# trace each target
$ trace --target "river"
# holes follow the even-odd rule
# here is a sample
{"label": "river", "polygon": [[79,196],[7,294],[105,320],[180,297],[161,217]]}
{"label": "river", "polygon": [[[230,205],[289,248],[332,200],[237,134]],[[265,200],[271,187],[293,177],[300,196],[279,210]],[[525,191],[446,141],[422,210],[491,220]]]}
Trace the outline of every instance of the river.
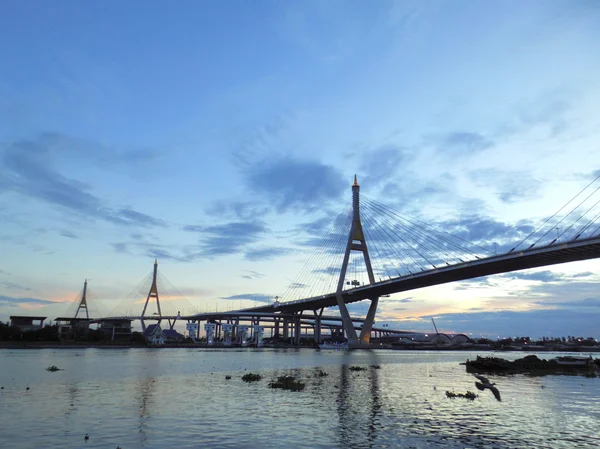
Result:
{"label": "river", "polygon": [[[442,448],[600,448],[600,379],[571,376],[489,376],[501,392],[502,402],[497,402],[490,391],[477,391],[473,378],[459,363],[477,355],[469,352],[379,351],[321,351],[309,349],[272,350],[234,349],[223,350],[183,349],[86,349],[0,350],[0,447],[5,448],[218,448]],[[277,376],[295,374],[307,387],[299,392],[271,389],[267,384]],[[476,400],[446,398],[445,391],[478,393]],[[263,379],[249,384],[241,380],[243,373],[259,373]],[[522,358],[522,353],[501,353],[502,358]],[[62,370],[52,373],[45,369],[53,364]],[[549,359],[557,354],[543,353],[538,356]],[[351,365],[367,368],[361,371],[350,370]],[[316,376],[322,369],[328,376]]]}

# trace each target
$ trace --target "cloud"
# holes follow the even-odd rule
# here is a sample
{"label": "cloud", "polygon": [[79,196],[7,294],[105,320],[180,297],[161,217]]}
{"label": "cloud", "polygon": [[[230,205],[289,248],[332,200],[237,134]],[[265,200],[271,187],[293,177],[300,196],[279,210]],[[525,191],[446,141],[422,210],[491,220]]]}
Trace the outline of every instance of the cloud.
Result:
{"label": "cloud", "polygon": [[327,204],[337,201],[344,193],[348,184],[344,179],[340,171],[332,166],[314,161],[295,158],[291,156],[270,155],[258,161],[246,160],[241,162],[242,166],[241,171],[245,182],[249,189],[258,196],[264,198],[266,203],[272,206],[277,213],[283,213],[293,210],[297,212],[312,212],[321,209]]}
{"label": "cloud", "polygon": [[289,254],[296,251],[290,248],[276,247],[272,247],[272,248],[252,249],[247,250],[244,255],[244,258],[251,261],[266,260],[285,255]]}
{"label": "cloud", "polygon": [[506,279],[513,280],[524,280],[544,282],[555,282],[560,281],[564,279],[564,275],[560,273],[556,273],[549,270],[534,272],[514,272],[501,275],[501,277]]}
{"label": "cloud", "polygon": [[57,134],[45,133],[34,139],[17,141],[7,144],[0,148],[0,167],[3,173],[2,187],[0,193],[10,191],[52,205],[58,206],[76,213],[87,218],[95,218],[121,225],[132,226],[165,226],[164,222],[128,208],[112,209],[96,196],[91,193],[91,187],[85,183],[63,176],[55,167],[60,156],[84,153],[74,151],[73,147],[82,143]]}
{"label": "cloud", "polygon": [[260,236],[270,232],[263,221],[249,221],[247,222],[234,222],[218,225],[209,226],[193,225],[184,226],[183,230],[200,234],[199,250],[196,254],[197,257],[211,257],[239,253],[248,245],[253,243],[259,240]]}
{"label": "cloud", "polygon": [[267,214],[269,210],[269,208],[257,202],[245,201],[234,201],[230,202],[220,201],[216,201],[206,209],[206,213],[209,215],[221,218],[234,219],[244,221],[249,221]]}
{"label": "cloud", "polygon": [[332,223],[331,216],[328,215],[309,222],[302,223],[296,226],[296,230],[310,235],[317,236],[324,235],[332,227]]}
{"label": "cloud", "polygon": [[115,251],[115,252],[120,253],[128,253],[127,248],[127,244],[122,242],[118,242],[120,243],[115,243],[111,244],[111,245]]}
{"label": "cloud", "polygon": [[136,211],[129,208],[123,208],[116,211],[112,219],[114,222],[127,225],[131,225],[143,227],[166,227],[166,223],[164,221]]}
{"label": "cloud", "polygon": [[244,272],[247,274],[244,274],[240,277],[247,279],[256,279],[263,278],[264,276],[264,274],[251,270],[245,270]]}
{"label": "cloud", "polygon": [[433,141],[443,155],[450,157],[461,156],[480,152],[492,147],[495,144],[490,139],[478,133],[463,131],[456,131],[432,138]]}
{"label": "cloud", "polygon": [[220,297],[220,299],[227,300],[249,300],[266,303],[274,303],[274,296],[260,293],[246,293],[224,297]]}
{"label": "cloud", "polygon": [[538,301],[533,303],[538,305],[547,306],[571,309],[582,307],[587,308],[600,308],[600,298],[584,298],[586,299],[567,301]]}
{"label": "cloud", "polygon": [[543,184],[531,171],[514,171],[516,170],[503,171],[493,168],[488,168],[469,172],[469,178],[477,185],[481,187],[488,187],[492,186],[495,190],[498,197],[503,203],[515,203],[520,201],[534,199],[540,191]]}
{"label": "cloud", "polygon": [[19,297],[19,298],[1,295],[0,296],[0,305],[9,306],[17,306],[25,304],[36,305],[42,305],[58,303],[56,301],[52,301],[39,299],[35,298]]}
{"label": "cloud", "polygon": [[[516,223],[507,223],[488,217],[476,214],[468,214],[458,218],[435,223],[435,227],[464,240],[491,248],[494,242],[498,243],[500,247],[498,252],[503,252],[504,247],[511,243],[516,243],[535,229],[528,221],[522,220]],[[511,249],[506,247],[506,250]]]}
{"label": "cloud", "polygon": [[371,188],[381,185],[383,183],[388,183],[393,179],[398,177],[398,171],[400,167],[405,166],[412,160],[413,154],[408,148],[391,145],[386,145],[367,152],[362,155],[360,165],[361,169],[361,173],[364,173],[364,180],[361,176],[358,183],[363,182]]}
{"label": "cloud", "polygon": [[23,286],[9,281],[0,281],[0,285],[8,289],[15,290],[31,291],[32,289],[28,287]]}
{"label": "cloud", "polygon": [[62,230],[61,232],[60,230],[60,235],[67,238],[72,239],[76,239],[78,238],[77,235],[76,235],[70,231],[66,230]]}

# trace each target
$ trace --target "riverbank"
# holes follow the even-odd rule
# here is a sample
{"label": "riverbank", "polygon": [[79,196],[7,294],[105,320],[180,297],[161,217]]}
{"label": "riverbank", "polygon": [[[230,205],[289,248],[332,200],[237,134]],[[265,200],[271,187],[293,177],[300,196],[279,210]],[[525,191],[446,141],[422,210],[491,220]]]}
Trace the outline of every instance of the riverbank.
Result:
{"label": "riverbank", "polygon": [[[150,347],[155,348],[187,348],[210,349],[228,349],[255,348],[255,346],[245,346],[235,345],[227,346],[220,344],[210,346],[205,344],[183,343],[166,344],[161,346],[150,346],[140,342],[98,341],[99,342],[49,341],[0,341],[0,350],[5,349],[83,349],[88,348],[111,349],[144,348]],[[375,344],[369,349],[373,350],[386,349],[384,350],[404,351],[475,352],[556,352],[572,353],[576,352],[585,354],[594,353],[600,353],[600,347],[594,346],[586,346],[558,348],[538,348],[534,351],[530,348],[518,348],[514,347],[497,349],[484,345],[458,346],[412,345],[379,345]],[[317,345],[290,345],[279,343],[277,344],[266,344],[261,348],[270,349],[318,349]]]}

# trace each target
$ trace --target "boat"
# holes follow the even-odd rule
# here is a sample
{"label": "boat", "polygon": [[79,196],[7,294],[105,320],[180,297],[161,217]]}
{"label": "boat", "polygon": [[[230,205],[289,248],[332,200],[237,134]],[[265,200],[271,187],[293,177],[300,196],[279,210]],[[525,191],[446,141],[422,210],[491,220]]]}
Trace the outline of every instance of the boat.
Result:
{"label": "boat", "polygon": [[326,343],[319,344],[319,348],[323,350],[346,350],[349,348],[348,347],[347,343],[342,343],[332,342],[334,343],[328,342],[324,342]]}

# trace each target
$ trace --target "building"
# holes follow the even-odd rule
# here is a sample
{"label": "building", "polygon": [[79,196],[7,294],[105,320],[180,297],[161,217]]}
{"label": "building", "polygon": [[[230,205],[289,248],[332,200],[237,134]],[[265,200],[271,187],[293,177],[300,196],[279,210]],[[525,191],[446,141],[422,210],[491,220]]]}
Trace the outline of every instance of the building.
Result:
{"label": "building", "polygon": [[[43,328],[43,323],[48,317],[23,316],[10,316],[10,322],[11,326],[18,327],[22,332],[34,331],[39,330]],[[34,325],[34,321],[39,321],[39,324],[35,323]]]}
{"label": "building", "polygon": [[59,339],[64,340],[72,340],[85,339],[88,334],[91,320],[87,318],[73,318],[59,317],[55,319],[55,321],[58,327]]}
{"label": "building", "polygon": [[110,340],[130,340],[132,335],[132,325],[131,327],[132,319],[106,318],[108,319],[101,319],[97,321],[100,325],[99,329],[104,333],[106,338]]}
{"label": "building", "polygon": [[172,329],[165,329],[167,330],[163,330],[163,335],[164,335],[167,342],[179,342],[184,340],[185,336],[177,332],[176,330]]}
{"label": "building", "polygon": [[165,338],[164,332],[161,328],[159,324],[150,324],[146,329],[143,334],[146,340],[149,345],[164,345],[166,341],[166,336]]}

